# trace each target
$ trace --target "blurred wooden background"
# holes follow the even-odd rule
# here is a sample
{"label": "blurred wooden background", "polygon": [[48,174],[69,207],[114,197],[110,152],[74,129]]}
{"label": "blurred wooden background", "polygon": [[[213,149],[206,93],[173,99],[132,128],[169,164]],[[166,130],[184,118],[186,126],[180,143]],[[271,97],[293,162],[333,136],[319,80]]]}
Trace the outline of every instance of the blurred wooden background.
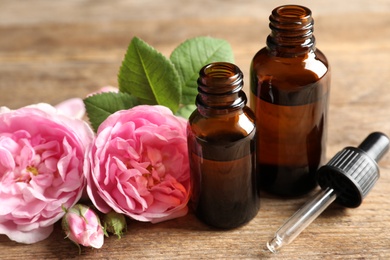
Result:
{"label": "blurred wooden background", "polygon": [[[120,1],[84,0],[53,1],[49,0],[34,0],[28,1],[0,0],[0,105],[15,108],[38,102],[56,104],[67,98],[82,97],[106,85],[117,86],[117,73],[128,45],[133,36],[140,37],[168,57],[173,49],[187,38],[204,35],[225,39],[231,43],[237,64],[248,78],[249,66],[252,57],[265,43],[265,39],[269,32],[268,17],[273,8],[290,2],[278,0],[216,0],[212,1],[164,0],[124,0]],[[290,245],[276,256],[264,251],[264,244],[277,228],[305,201],[307,197],[284,200],[263,194],[261,208],[257,217],[246,226],[232,231],[217,231],[203,225],[191,214],[183,218],[155,225],[130,221],[128,233],[120,241],[109,237],[101,250],[82,249],[82,254],[78,256],[78,248],[63,238],[59,226],[49,239],[33,245],[23,245],[10,241],[5,235],[0,235],[1,259],[66,259],[70,258],[137,259],[143,258],[160,259],[192,259],[197,258],[240,259],[390,259],[390,155],[381,160],[381,179],[360,208],[352,210],[343,210],[337,205],[332,206]],[[314,14],[317,45],[327,56],[332,66],[332,83],[328,137],[328,159],[343,147],[358,144],[372,131],[381,131],[390,135],[390,4],[389,0],[321,1],[306,1],[298,2],[310,8]],[[249,94],[248,80],[246,81],[245,91]]]}

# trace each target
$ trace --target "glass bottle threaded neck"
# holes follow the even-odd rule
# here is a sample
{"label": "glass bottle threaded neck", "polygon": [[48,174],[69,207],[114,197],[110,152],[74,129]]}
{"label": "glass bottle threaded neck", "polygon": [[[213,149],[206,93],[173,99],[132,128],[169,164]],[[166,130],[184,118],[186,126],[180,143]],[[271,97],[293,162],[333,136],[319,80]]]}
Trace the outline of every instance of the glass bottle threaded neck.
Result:
{"label": "glass bottle threaded neck", "polygon": [[297,56],[306,53],[315,47],[315,39],[313,33],[313,29],[314,21],[310,9],[303,6],[293,5],[286,5],[275,8],[269,18],[269,25],[271,32],[267,39],[267,48],[277,56]]}
{"label": "glass bottle threaded neck", "polygon": [[207,114],[211,113],[217,115],[226,114],[242,108],[246,105],[247,99],[245,94],[242,90],[243,84],[243,74],[237,66],[233,64],[225,62],[216,62],[207,65],[202,68],[199,73],[198,84],[198,94],[196,100],[196,104],[199,111],[203,114]]}

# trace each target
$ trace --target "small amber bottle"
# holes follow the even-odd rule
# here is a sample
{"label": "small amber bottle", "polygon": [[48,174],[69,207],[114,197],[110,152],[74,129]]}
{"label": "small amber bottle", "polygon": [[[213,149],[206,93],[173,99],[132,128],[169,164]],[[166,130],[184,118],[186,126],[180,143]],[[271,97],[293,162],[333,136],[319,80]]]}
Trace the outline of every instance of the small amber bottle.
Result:
{"label": "small amber bottle", "polygon": [[261,188],[272,193],[283,196],[293,196],[305,194],[316,186],[315,173],[318,167],[324,162],[327,127],[327,115],[330,84],[330,71],[327,59],[321,51],[315,48],[315,39],[313,35],[313,20],[311,11],[307,7],[292,5],[276,7],[269,16],[271,32],[266,41],[266,46],[254,56],[250,69],[251,107],[255,113],[257,122],[258,138],[257,150],[258,170],[260,174]]}
{"label": "small amber bottle", "polygon": [[237,227],[249,221],[257,214],[259,207],[259,194],[257,186],[256,165],[256,134],[255,117],[250,108],[246,106],[247,101],[246,94],[242,91],[243,83],[243,75],[239,68],[232,63],[218,62],[204,66],[200,71],[198,82],[198,93],[196,101],[197,108],[189,118],[187,132],[192,184],[192,201],[196,215],[204,222],[214,227],[226,229]]}

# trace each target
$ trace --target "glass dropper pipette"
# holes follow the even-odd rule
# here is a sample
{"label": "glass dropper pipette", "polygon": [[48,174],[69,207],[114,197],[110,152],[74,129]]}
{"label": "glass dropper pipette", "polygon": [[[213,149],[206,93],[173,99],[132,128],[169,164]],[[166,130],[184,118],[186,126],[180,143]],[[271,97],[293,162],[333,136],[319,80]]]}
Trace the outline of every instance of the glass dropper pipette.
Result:
{"label": "glass dropper pipette", "polygon": [[278,252],[280,248],[290,243],[335,200],[343,206],[353,208],[358,207],[379,178],[379,169],[377,163],[384,155],[388,151],[390,142],[388,137],[382,133],[374,132],[369,135],[357,148],[353,147],[347,147],[338,153],[325,165],[320,168],[317,173],[317,180],[322,190],[311,199],[286,221],[281,228],[280,227],[271,240],[267,242],[267,248],[273,253]]}
{"label": "glass dropper pipette", "polygon": [[335,200],[337,196],[334,190],[330,188],[321,191],[290,217],[283,225],[275,234],[275,235],[271,240],[267,242],[267,247],[271,252],[275,253],[282,247],[289,244],[313,221]]}

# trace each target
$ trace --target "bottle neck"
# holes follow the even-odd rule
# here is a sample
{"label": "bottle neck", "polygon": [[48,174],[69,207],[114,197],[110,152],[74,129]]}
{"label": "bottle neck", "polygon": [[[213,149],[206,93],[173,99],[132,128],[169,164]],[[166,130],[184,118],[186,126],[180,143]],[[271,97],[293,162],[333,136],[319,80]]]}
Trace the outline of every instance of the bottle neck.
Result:
{"label": "bottle neck", "polygon": [[313,29],[314,21],[310,9],[302,6],[294,5],[286,5],[275,8],[269,18],[270,22],[269,25],[271,32],[266,41],[268,49],[274,56],[293,57],[303,55],[315,49],[315,38],[313,34]]}
{"label": "bottle neck", "polygon": [[233,64],[225,62],[217,62],[206,65],[199,71],[198,85],[198,94],[196,99],[196,103],[198,110],[201,114],[210,116],[217,115],[224,115],[241,110],[246,105],[247,101],[246,94],[242,91],[243,85],[243,74],[237,66]]}

